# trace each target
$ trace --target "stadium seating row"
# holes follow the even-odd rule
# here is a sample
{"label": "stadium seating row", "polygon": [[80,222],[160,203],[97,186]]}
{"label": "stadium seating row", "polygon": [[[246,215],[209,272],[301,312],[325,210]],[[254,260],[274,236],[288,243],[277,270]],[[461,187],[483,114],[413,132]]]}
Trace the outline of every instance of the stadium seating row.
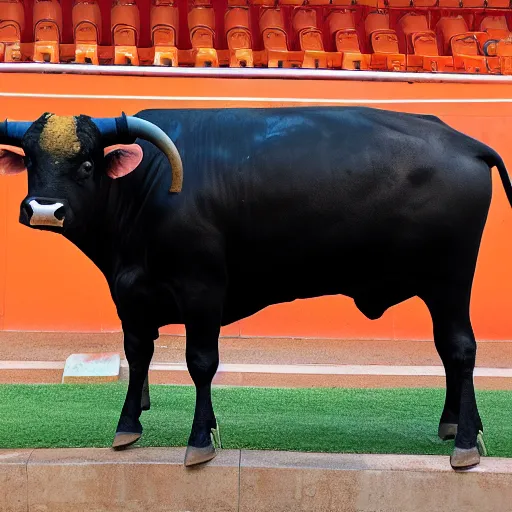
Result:
{"label": "stadium seating row", "polygon": [[[256,11],[241,0],[228,0],[224,12],[223,30],[227,48],[219,49],[216,44],[220,34],[216,30],[216,12],[208,0],[195,0],[187,6],[187,20],[191,49],[183,50],[178,46],[179,7],[170,0],[153,0],[150,10],[151,49],[138,47],[141,27],[139,7],[133,0],[115,0],[109,13],[112,43],[109,49],[101,46],[102,14],[99,4],[93,0],[76,0],[72,10],[73,46],[62,44],[63,16],[59,0],[34,0],[32,8],[32,43],[22,43],[22,34],[25,29],[25,11],[23,2],[16,0],[0,0],[0,62],[15,62],[26,61],[59,63],[65,61],[98,65],[105,62],[128,65],[182,66],[291,67],[361,70],[413,71],[512,74],[512,33],[509,27],[509,11],[489,8],[473,12],[469,9],[459,9],[459,0],[436,0],[436,5],[441,2],[458,5],[447,13],[440,10],[410,8],[411,0],[387,0],[390,8],[382,9],[367,5],[342,6],[342,1],[309,0],[308,5],[303,6],[304,1],[282,0],[278,4],[293,6],[291,10],[277,6],[275,1],[255,0],[250,3],[259,5]],[[251,18],[256,13],[261,47],[257,47]],[[416,6],[430,7],[432,0],[412,0]],[[464,0],[464,5],[478,6],[481,0]],[[329,9],[319,10],[313,6],[329,4]],[[498,4],[504,0],[487,0],[486,4]]]}

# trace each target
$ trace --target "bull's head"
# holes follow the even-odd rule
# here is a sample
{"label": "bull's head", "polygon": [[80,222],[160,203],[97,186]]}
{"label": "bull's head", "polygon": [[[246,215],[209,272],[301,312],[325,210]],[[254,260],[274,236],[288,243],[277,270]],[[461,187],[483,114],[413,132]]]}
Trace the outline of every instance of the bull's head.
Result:
{"label": "bull's head", "polygon": [[92,200],[96,185],[104,173],[113,179],[123,177],[137,168],[143,157],[142,148],[133,142],[138,138],[152,142],[167,156],[172,168],[172,184],[170,192],[175,193],[181,191],[183,175],[181,159],[175,145],[165,133],[155,125],[143,119],[123,115],[118,118],[92,118],[85,116],[63,117],[45,113],[35,123],[6,121],[0,124],[0,174],[15,174],[28,171],[28,195],[21,204],[20,222],[28,226],[44,229],[59,230],[73,223],[74,217],[86,215],[85,211],[90,205],[87,201]]}

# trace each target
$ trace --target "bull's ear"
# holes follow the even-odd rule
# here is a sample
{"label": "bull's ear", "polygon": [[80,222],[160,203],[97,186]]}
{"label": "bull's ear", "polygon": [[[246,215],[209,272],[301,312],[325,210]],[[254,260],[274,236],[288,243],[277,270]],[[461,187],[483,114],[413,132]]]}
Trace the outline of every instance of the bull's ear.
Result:
{"label": "bull's ear", "polygon": [[18,174],[26,170],[24,159],[25,154],[22,148],[12,146],[0,145],[0,175],[11,175]]}
{"label": "bull's ear", "polygon": [[116,145],[107,147],[104,151],[106,163],[106,172],[110,178],[115,179],[125,176],[132,172],[141,163],[143,156],[142,148],[137,144],[133,144],[129,145]]}

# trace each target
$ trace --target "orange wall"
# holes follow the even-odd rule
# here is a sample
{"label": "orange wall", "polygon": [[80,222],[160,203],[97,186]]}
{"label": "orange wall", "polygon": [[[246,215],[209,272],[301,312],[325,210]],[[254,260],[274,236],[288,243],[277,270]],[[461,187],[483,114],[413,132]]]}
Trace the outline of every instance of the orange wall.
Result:
{"label": "orange wall", "polygon": [[[379,83],[375,82],[252,80],[233,79],[72,76],[66,75],[0,74],[0,118],[32,120],[46,111],[62,114],[84,113],[95,116],[116,116],[123,110],[130,115],[144,108],[207,107],[315,104],[362,104],[405,111],[437,114],[453,126],[491,145],[502,154],[512,173],[512,142],[509,138],[512,116],[512,89],[508,85]],[[0,330],[85,331],[110,331],[119,329],[120,325],[105,282],[99,271],[73,246],[58,235],[33,231],[19,225],[17,221],[20,201],[26,193],[26,176],[0,178]],[[388,311],[379,321],[369,321],[360,314],[349,298],[328,297],[275,306],[225,329],[223,333],[231,335],[401,339],[431,339],[431,324],[424,305],[419,300],[411,300]],[[512,340],[512,214],[497,176],[494,171],[494,195],[476,274],[472,306],[472,317],[477,339]],[[166,333],[182,333],[181,325],[163,329]]]}

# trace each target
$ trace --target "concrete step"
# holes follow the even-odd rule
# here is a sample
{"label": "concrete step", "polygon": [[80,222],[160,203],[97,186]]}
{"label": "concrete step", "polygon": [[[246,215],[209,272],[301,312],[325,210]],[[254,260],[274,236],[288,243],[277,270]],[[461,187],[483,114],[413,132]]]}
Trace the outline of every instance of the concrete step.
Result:
{"label": "concrete step", "polygon": [[512,459],[482,458],[480,465],[465,472],[456,472],[451,469],[448,456],[366,455],[220,450],[216,458],[205,465],[190,469],[183,466],[185,448],[133,448],[119,453],[108,449],[68,449],[0,450],[0,509],[14,511],[36,510],[86,512],[93,510],[108,512],[157,510],[170,512],[187,511],[216,512],[285,512],[296,511],[321,512],[430,512],[434,511],[481,512],[510,512],[512,500]]}

